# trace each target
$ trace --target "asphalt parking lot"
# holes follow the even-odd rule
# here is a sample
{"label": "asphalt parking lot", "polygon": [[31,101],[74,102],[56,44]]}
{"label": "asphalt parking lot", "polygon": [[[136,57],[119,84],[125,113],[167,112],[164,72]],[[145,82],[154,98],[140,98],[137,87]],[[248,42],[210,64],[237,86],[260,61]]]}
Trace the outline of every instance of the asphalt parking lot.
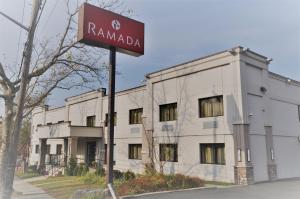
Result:
{"label": "asphalt parking lot", "polygon": [[212,189],[192,190],[180,192],[166,193],[145,196],[135,197],[135,199],[300,199],[300,178],[295,179],[291,179],[272,182],[259,183],[257,184],[246,186],[240,186],[221,188]]}

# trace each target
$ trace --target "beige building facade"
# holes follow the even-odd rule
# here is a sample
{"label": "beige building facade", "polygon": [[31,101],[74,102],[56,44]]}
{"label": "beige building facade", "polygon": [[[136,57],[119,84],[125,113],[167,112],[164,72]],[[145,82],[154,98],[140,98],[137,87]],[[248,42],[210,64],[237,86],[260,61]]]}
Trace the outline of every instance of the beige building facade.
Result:
{"label": "beige building facade", "polygon": [[[144,172],[145,165],[154,164],[157,170],[167,173],[180,173],[192,176],[197,176],[203,179],[243,184],[285,178],[300,177],[300,83],[269,71],[269,59],[248,49],[241,47],[237,47],[145,75],[145,85],[116,93],[115,136],[115,147],[114,151],[115,169],[124,171],[129,170],[139,173]],[[53,161],[63,165],[71,156],[76,158],[78,163],[93,164],[106,164],[106,132],[107,96],[104,88],[65,99],[65,106],[57,108],[39,107],[34,110],[32,120],[32,133],[30,163],[42,166]]]}

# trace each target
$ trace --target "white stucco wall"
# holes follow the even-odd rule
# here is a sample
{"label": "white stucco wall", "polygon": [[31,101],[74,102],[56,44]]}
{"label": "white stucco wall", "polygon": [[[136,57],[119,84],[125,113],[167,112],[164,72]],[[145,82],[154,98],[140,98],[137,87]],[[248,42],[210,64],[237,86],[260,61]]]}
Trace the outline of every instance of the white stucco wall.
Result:
{"label": "white stucco wall", "polygon": [[[266,138],[265,126],[272,127],[275,161],[277,165],[278,178],[283,178],[300,176],[300,156],[294,155],[300,153],[300,143],[298,139],[300,132],[300,125],[297,108],[300,103],[300,84],[296,82],[287,83],[285,78],[270,74],[264,57],[247,51],[242,53],[235,54],[224,52],[186,63],[147,75],[146,85],[116,93],[115,108],[117,115],[117,124],[115,128],[115,157],[116,163],[115,168],[123,171],[130,170],[137,172],[143,172],[144,167],[141,160],[128,160],[128,144],[142,144],[143,129],[153,130],[157,157],[159,157],[159,143],[178,143],[178,163],[165,163],[164,167],[165,173],[181,173],[202,178],[208,180],[234,182],[234,167],[236,163],[233,130],[233,124],[249,124],[249,138],[251,158],[255,182],[268,180]],[[34,151],[34,146],[39,143],[39,138],[48,133],[43,131],[42,127],[38,130],[37,125],[55,124],[60,121],[70,121],[73,126],[86,126],[86,117],[96,115],[96,126],[103,126],[107,109],[107,97],[97,91],[92,91],[84,94],[68,98],[64,107],[46,111],[40,108],[35,110],[32,121],[32,148],[30,157],[32,165],[39,157]],[[200,143],[225,143],[225,165],[209,165],[200,163]],[[223,95],[224,116],[204,118],[199,118],[199,99],[218,95]],[[177,110],[178,116],[177,121],[159,122],[159,105],[177,102]],[[129,110],[143,107],[143,115],[147,124],[129,125]],[[86,148],[86,142],[83,138],[78,141],[77,157],[85,160]],[[94,137],[94,132],[89,130],[73,129],[73,136],[86,137]],[[173,125],[173,131],[162,131],[162,125]],[[51,153],[54,146],[62,140],[48,140],[51,145]],[[217,122],[217,127],[204,128],[204,124],[212,123]],[[104,138],[106,139],[107,128],[103,127]],[[66,134],[64,130],[61,135],[71,136],[71,134]],[[266,88],[266,92],[261,92],[261,87]],[[103,138],[103,144],[108,142]]]}

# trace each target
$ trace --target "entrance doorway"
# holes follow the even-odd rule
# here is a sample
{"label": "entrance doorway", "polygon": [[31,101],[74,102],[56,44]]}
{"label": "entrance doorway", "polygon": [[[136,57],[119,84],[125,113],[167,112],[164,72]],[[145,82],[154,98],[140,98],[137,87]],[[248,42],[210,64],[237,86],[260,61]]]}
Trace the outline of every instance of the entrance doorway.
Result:
{"label": "entrance doorway", "polygon": [[96,142],[87,142],[87,147],[86,160],[86,164],[90,166],[91,166],[92,162],[96,161],[95,160],[96,152]]}

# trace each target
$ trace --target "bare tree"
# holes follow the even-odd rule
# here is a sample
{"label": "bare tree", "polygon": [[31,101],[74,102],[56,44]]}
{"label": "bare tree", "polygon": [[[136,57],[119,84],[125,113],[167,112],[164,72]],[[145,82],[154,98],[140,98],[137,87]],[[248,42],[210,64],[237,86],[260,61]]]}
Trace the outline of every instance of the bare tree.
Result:
{"label": "bare tree", "polygon": [[[53,90],[58,88],[68,90],[74,87],[87,87],[91,88],[94,82],[102,82],[106,73],[106,64],[101,62],[101,58],[105,53],[105,51],[83,45],[77,42],[76,37],[77,17],[79,1],[71,3],[66,0],[67,16],[66,24],[63,32],[50,41],[35,41],[34,36],[39,26],[47,0],[33,0],[33,8],[32,19],[28,29],[28,34],[22,55],[22,60],[20,64],[15,67],[15,71],[12,71],[11,67],[0,61],[0,96],[4,101],[4,106],[5,114],[3,118],[0,152],[0,199],[10,199],[11,197],[17,154],[17,145],[19,141],[22,119],[29,114],[36,106],[40,105]],[[124,7],[120,0],[95,0],[93,3],[100,7],[110,10],[120,10],[122,7],[121,13],[124,14]]]}
{"label": "bare tree", "polygon": [[[174,85],[176,90],[176,99],[177,105],[176,117],[175,121],[166,121],[161,124],[166,127],[163,132],[163,135],[155,135],[153,130],[147,130],[147,117],[152,117],[151,115],[147,115],[142,118],[142,123],[143,143],[145,146],[147,159],[145,163],[145,167],[146,171],[152,174],[160,173],[164,173],[166,167],[167,161],[162,161],[160,157],[159,144],[163,142],[165,144],[179,144],[180,140],[179,138],[183,135],[182,132],[183,125],[188,122],[193,117],[189,114],[189,110],[191,103],[187,88],[188,84],[187,76],[177,79]],[[167,87],[163,81],[161,81],[159,89],[161,89],[155,92],[158,93],[154,96],[150,95],[148,96],[149,93],[145,93],[146,98],[153,101],[152,106],[153,112],[156,107],[168,103],[167,96],[168,94]],[[135,94],[131,94],[129,97],[132,103],[137,107],[143,107],[143,101]],[[174,166],[174,163],[169,163],[169,165]],[[152,126],[151,129],[153,128],[153,124],[149,124]],[[171,129],[167,129],[170,125]],[[179,148],[177,153],[180,153]],[[154,113],[157,114],[157,112]]]}

